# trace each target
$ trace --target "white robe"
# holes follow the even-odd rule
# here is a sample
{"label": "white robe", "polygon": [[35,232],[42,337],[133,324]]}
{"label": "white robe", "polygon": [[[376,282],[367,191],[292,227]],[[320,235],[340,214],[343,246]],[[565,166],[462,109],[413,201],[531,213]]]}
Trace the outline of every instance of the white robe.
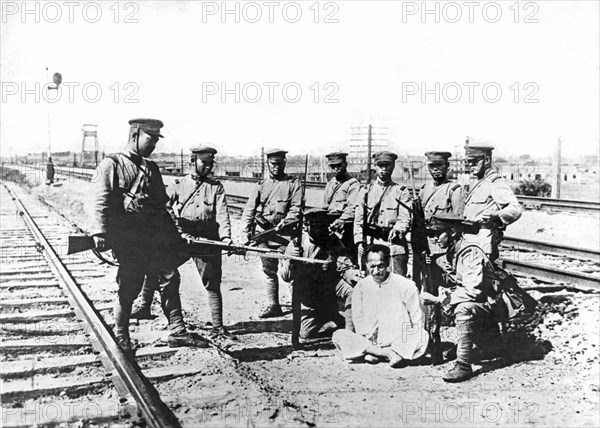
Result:
{"label": "white robe", "polygon": [[389,347],[405,359],[416,359],[425,353],[428,342],[428,335],[424,328],[425,315],[419,297],[419,292],[414,282],[402,276],[395,274],[391,274],[384,282],[379,285],[370,275],[358,282],[353,291],[352,304],[352,315],[356,333],[352,333],[347,330],[339,330],[334,333],[333,340],[343,353],[344,357],[349,359],[361,357],[368,346],[375,345],[382,348]]}

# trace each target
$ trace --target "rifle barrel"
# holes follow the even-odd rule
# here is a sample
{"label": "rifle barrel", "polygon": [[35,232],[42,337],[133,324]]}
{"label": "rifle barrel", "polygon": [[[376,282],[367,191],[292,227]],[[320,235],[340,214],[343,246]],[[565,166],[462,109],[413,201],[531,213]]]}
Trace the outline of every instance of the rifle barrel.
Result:
{"label": "rifle barrel", "polygon": [[323,264],[330,263],[326,260],[311,259],[304,257],[300,257],[289,255],[266,248],[243,245],[231,245],[218,241],[187,236],[187,241],[194,244],[203,245],[226,249],[235,251],[236,250],[240,250],[248,252],[254,252],[259,253],[259,257],[287,260],[292,260],[315,264]]}

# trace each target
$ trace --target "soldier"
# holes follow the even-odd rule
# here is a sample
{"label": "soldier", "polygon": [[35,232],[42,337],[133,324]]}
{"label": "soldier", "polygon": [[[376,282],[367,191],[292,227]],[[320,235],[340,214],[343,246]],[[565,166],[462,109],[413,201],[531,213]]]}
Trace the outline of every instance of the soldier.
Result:
{"label": "soldier", "polygon": [[[335,217],[328,214],[325,209],[313,208],[308,210],[305,215],[305,221],[307,232],[302,234],[301,249],[297,248],[292,241],[287,247],[286,254],[328,261],[325,265],[286,260],[282,262],[280,269],[282,279],[288,282],[293,282],[293,287],[298,287],[301,305],[301,318],[300,343],[304,343],[308,340],[315,337],[323,325],[330,321],[334,321],[340,327],[353,331],[351,311],[352,287],[360,278],[360,270],[352,269],[353,265],[344,246],[338,238],[327,231],[331,222]],[[338,298],[344,303],[344,321],[339,315],[337,303]]]}
{"label": "soldier", "polygon": [[357,199],[360,188],[360,184],[358,180],[348,175],[347,168],[347,153],[339,152],[334,152],[326,155],[329,166],[335,173],[334,177],[326,184],[324,195],[324,202],[329,214],[337,217],[329,228],[340,235],[342,243],[346,246],[352,260],[356,263],[356,254],[353,233],[353,224]]}
{"label": "soldier", "polygon": [[471,188],[465,200],[464,217],[468,220],[481,223],[482,226],[478,233],[465,233],[464,237],[466,244],[475,244],[482,248],[493,262],[499,257],[498,246],[503,236],[503,232],[507,226],[520,218],[522,211],[518,201],[508,183],[492,166],[492,146],[466,146],[466,153],[467,163],[470,168],[471,174],[479,180]]}
{"label": "soldier", "polygon": [[102,251],[112,248],[119,263],[117,276],[118,298],[115,304],[114,314],[117,343],[128,356],[134,356],[134,348],[130,340],[129,325],[132,303],[141,290],[145,276],[157,278],[161,296],[162,308],[169,322],[170,333],[168,343],[170,347],[185,346],[207,347],[208,343],[204,339],[190,335],[186,330],[183,320],[179,292],[180,278],[177,267],[183,260],[179,258],[177,251],[182,242],[171,216],[166,207],[168,199],[160,172],[156,164],[146,159],[154,150],[164,123],[154,119],[135,119],[129,121],[130,127],[128,143],[124,152],[110,155],[101,162],[96,170],[95,193],[95,223],[92,230],[97,250]]}
{"label": "soldier", "polygon": [[[481,302],[486,302],[490,296],[490,263],[496,260],[499,255],[498,247],[506,227],[520,218],[522,211],[517,199],[507,182],[492,166],[492,146],[466,146],[466,157],[471,174],[478,179],[466,197],[464,212],[466,220],[476,223],[480,226],[477,230],[465,230],[457,254],[461,254],[457,262],[456,272],[464,271],[458,280],[462,286],[456,298],[453,293],[451,305],[455,306],[454,312],[458,331],[457,360],[456,366],[444,376],[444,380],[450,382],[459,382],[470,378],[473,374],[470,364],[474,338],[476,334],[475,327],[478,318],[488,318],[494,308],[483,307]],[[498,324],[489,323],[485,335],[489,336],[498,335]]]}
{"label": "soldier", "polygon": [[[280,233],[288,225],[299,219],[302,195],[300,181],[293,177],[288,176],[285,172],[287,150],[274,149],[266,152],[269,177],[259,182],[250,195],[242,216],[242,230],[248,242],[255,231],[255,226],[259,226],[259,231],[266,231],[273,228]],[[261,258],[262,268],[267,280],[267,307],[259,314],[259,318],[279,317],[283,315],[279,302],[278,263],[276,259]],[[281,234],[274,234],[265,242],[261,242],[260,246],[278,250],[284,250],[290,239],[282,238]]]}
{"label": "soldier", "polygon": [[[388,245],[391,251],[392,272],[400,275],[407,276],[408,248],[405,236],[410,227],[410,213],[406,207],[410,206],[411,200],[410,194],[407,188],[392,181],[391,177],[394,170],[397,155],[388,151],[383,151],[373,154],[376,176],[376,180],[360,192],[354,218],[354,241],[357,245],[359,258],[361,258],[364,251],[363,239],[368,244],[378,243]],[[367,230],[363,231],[363,222],[365,211],[367,216],[366,220]]]}
{"label": "soldier", "polygon": [[[214,166],[216,149],[206,146],[198,145],[189,149],[192,153],[191,161],[195,169],[195,174],[188,175],[168,188],[169,203],[175,215],[179,231],[192,237],[197,237],[221,241],[228,244],[232,244],[230,220],[223,185],[219,182],[209,177]],[[208,293],[208,303],[211,314],[212,324],[211,338],[234,338],[223,325],[223,306],[221,290],[222,266],[221,250],[208,247],[202,248],[189,248],[203,284]],[[141,307],[133,314],[138,318],[148,318],[152,301],[154,290],[146,288],[150,285],[148,277],[142,291],[142,300]]]}
{"label": "soldier", "polygon": [[[433,181],[425,183],[421,188],[419,195],[420,200],[421,200],[426,221],[430,221],[433,215],[441,213],[452,213],[462,216],[464,211],[464,197],[462,187],[457,183],[449,180],[447,176],[449,165],[448,159],[451,157],[451,153],[442,151],[430,151],[425,153],[427,160],[427,166],[432,177]],[[433,237],[428,237],[429,252],[433,255],[444,253],[446,251],[437,245],[437,240]],[[432,264],[432,273],[434,281],[441,282],[441,271],[437,264]]]}
{"label": "soldier", "polygon": [[449,180],[447,176],[449,167],[449,159],[452,153],[440,151],[430,151],[425,153],[427,160],[427,167],[434,181],[425,183],[420,190],[419,197],[421,199],[426,221],[429,220],[433,214],[451,212],[462,216],[464,209],[464,198],[461,185],[457,183]]}
{"label": "soldier", "polygon": [[448,314],[454,314],[457,334],[456,362],[454,367],[441,377],[445,382],[462,382],[474,376],[471,364],[476,361],[474,354],[474,344],[478,345],[480,350],[486,347],[496,350],[502,343],[497,327],[499,318],[498,295],[494,283],[494,268],[482,249],[475,244],[466,244],[465,233],[473,227],[463,227],[463,217],[450,213],[441,213],[433,216],[431,230],[435,231],[439,247],[448,252],[434,256],[440,257],[449,288],[441,288],[439,296],[434,296],[426,292],[421,292],[421,298],[424,304],[440,304]]}

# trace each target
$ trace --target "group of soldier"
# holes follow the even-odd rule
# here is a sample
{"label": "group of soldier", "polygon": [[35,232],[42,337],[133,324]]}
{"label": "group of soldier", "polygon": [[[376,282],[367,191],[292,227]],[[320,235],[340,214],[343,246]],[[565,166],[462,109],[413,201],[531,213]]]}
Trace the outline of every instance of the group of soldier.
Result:
{"label": "group of soldier", "polygon": [[[455,365],[442,379],[457,383],[473,376],[471,364],[476,358],[473,346],[496,341],[497,326],[494,322],[496,294],[490,283],[492,264],[498,256],[498,246],[505,226],[520,218],[521,209],[507,182],[492,167],[492,146],[467,146],[466,157],[470,173],[476,180],[469,192],[448,178],[450,152],[426,152],[427,166],[433,179],[412,195],[408,188],[391,180],[397,155],[384,150],[373,155],[375,179],[365,186],[347,172],[346,153],[338,152],[326,155],[334,176],[326,185],[322,206],[305,209],[302,183],[285,172],[287,151],[277,149],[266,152],[268,175],[253,188],[243,212],[241,243],[286,256],[277,258],[260,257],[266,285],[266,304],[258,318],[276,318],[285,315],[279,300],[279,278],[291,284],[298,301],[299,344],[311,343],[325,324],[332,321],[339,327],[332,339],[346,360],[376,363],[384,359],[396,368],[427,353],[429,338],[424,329],[424,305],[442,307],[455,317],[458,335]],[[232,241],[231,224],[223,185],[211,176],[217,150],[203,145],[190,148],[194,172],[166,188],[156,164],[148,159],[161,135],[162,122],[154,119],[131,119],[127,150],[107,157],[98,166],[95,199],[96,224],[92,232],[98,251],[112,249],[119,263],[117,278],[118,296],[115,306],[115,337],[122,350],[133,357],[135,351],[129,335],[129,318],[149,318],[153,295],[159,291],[162,309],[169,322],[168,346],[209,347],[209,339],[186,331],[179,296],[180,278],[177,267],[192,257],[206,290],[212,323],[210,340],[237,340],[223,324],[222,277],[222,246],[197,244],[196,238],[240,248]],[[439,294],[428,293],[407,277],[413,196],[420,198],[429,230],[428,240],[433,278],[441,286]],[[472,231],[459,227],[465,219],[479,226]],[[140,295],[140,303],[132,313],[134,300]]]}

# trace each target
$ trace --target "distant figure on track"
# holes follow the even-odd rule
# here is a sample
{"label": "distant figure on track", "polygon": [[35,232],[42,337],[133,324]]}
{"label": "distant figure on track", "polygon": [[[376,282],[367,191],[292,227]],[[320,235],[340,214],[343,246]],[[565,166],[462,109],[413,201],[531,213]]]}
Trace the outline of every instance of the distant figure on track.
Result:
{"label": "distant figure on track", "polygon": [[54,183],[55,175],[55,167],[52,160],[52,157],[48,156],[48,161],[46,165],[46,171],[45,169],[46,176],[46,180],[44,184],[49,185]]}
{"label": "distant figure on track", "polygon": [[110,155],[101,162],[96,171],[98,178],[95,183],[95,223],[92,230],[97,249],[101,251],[112,248],[119,265],[117,276],[118,298],[115,303],[114,316],[117,342],[124,352],[130,356],[135,355],[129,332],[129,323],[133,301],[140,292],[145,277],[157,278],[163,310],[169,322],[170,333],[168,343],[170,347],[185,346],[207,347],[208,343],[204,339],[190,335],[184,325],[179,294],[180,277],[177,267],[187,259],[178,253],[182,241],[171,214],[166,205],[169,199],[157,164],[147,159],[155,149],[163,123],[154,119],[135,119],[130,121],[129,141],[124,152]]}

